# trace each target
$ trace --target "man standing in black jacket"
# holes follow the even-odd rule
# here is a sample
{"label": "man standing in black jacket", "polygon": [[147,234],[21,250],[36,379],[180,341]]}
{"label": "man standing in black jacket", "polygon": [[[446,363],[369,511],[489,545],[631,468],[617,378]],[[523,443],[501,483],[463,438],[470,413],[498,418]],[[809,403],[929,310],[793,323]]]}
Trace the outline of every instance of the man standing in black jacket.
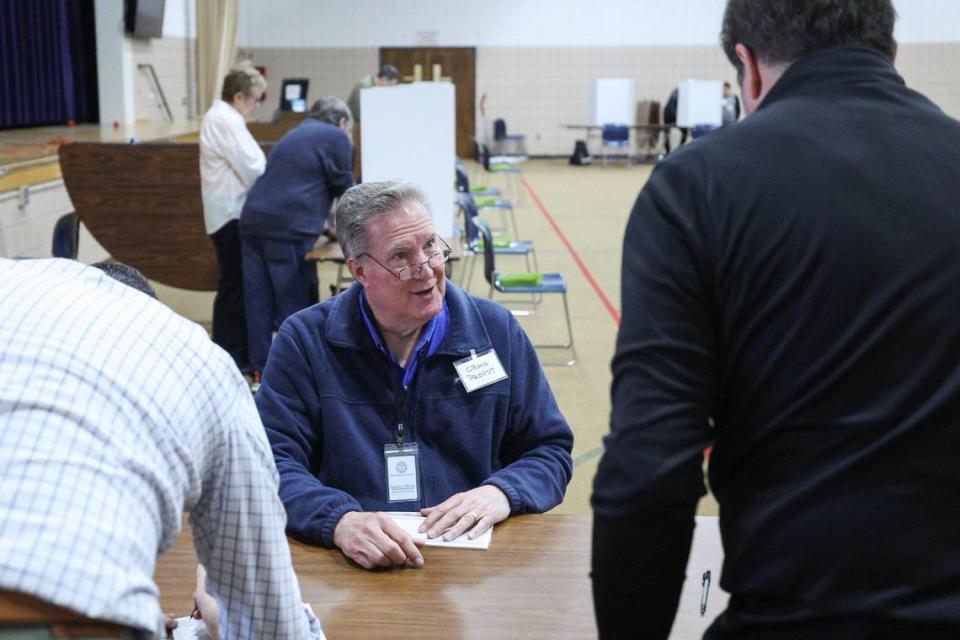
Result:
{"label": "man standing in black jacket", "polygon": [[960,124],[906,85],[893,67],[895,11],[890,0],[729,0],[721,37],[727,55],[738,71],[747,120],[684,147],[659,164],[637,201],[625,232],[622,280],[623,319],[613,363],[611,431],[594,485],[593,586],[598,624],[603,638],[665,638],[669,634],[684,576],[697,501],[704,492],[701,452],[710,445],[709,481],[718,500],[725,555],[721,584],[731,595],[729,606],[705,635],[709,638],[960,638],[960,240]]}

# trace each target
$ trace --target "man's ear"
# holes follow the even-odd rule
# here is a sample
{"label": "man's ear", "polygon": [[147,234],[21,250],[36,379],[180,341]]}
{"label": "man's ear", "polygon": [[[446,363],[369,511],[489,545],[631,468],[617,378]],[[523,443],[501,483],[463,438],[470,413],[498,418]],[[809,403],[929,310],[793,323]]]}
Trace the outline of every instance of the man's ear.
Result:
{"label": "man's ear", "polygon": [[743,67],[743,76],[741,86],[741,90],[744,97],[748,99],[753,103],[758,103],[764,92],[763,81],[760,71],[758,62],[751,50],[741,43],[735,44],[735,52]]}
{"label": "man's ear", "polygon": [[354,258],[349,258],[346,263],[347,266],[353,278],[363,286],[366,286],[366,277],[364,269],[360,262]]}

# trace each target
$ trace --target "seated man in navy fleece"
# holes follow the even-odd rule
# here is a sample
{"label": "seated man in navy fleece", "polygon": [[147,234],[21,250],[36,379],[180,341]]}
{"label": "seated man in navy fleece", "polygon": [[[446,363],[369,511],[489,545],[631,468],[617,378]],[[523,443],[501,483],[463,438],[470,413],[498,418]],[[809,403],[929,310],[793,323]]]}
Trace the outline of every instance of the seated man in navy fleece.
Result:
{"label": "seated man in navy fleece", "polygon": [[364,568],[423,565],[423,557],[411,538],[383,511],[418,511],[427,517],[421,530],[431,537],[477,536],[512,514],[544,512],[561,502],[572,473],[572,431],[559,410],[530,341],[507,309],[486,299],[474,298],[445,280],[444,267],[451,250],[436,234],[424,196],[414,185],[392,182],[358,184],[343,195],[336,211],[338,238],[356,283],[346,292],[293,315],[283,324],[271,348],[256,401],[273,449],[281,479],[280,495],[288,513],[288,531],[322,546],[337,547]]}

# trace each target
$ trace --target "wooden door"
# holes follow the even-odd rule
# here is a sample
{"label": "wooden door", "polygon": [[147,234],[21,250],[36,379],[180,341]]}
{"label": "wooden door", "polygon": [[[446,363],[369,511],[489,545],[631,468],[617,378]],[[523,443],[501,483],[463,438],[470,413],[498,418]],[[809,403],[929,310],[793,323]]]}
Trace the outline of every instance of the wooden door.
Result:
{"label": "wooden door", "polygon": [[475,129],[475,71],[476,49],[469,47],[425,47],[421,48],[380,48],[380,64],[392,64],[399,69],[403,82],[412,82],[417,75],[417,64],[420,70],[420,80],[434,80],[435,65],[440,74],[440,79],[452,81],[455,85],[456,101],[456,154],[464,159],[473,157]]}

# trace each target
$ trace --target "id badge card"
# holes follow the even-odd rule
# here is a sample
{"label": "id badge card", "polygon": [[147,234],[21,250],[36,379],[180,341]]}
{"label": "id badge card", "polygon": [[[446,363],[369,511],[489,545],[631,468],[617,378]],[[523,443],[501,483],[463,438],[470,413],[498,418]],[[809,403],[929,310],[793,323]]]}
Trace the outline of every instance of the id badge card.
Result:
{"label": "id badge card", "polygon": [[386,474],[388,502],[406,502],[419,500],[419,453],[417,443],[408,443],[403,445],[389,444],[384,444],[384,453],[386,465]]}
{"label": "id badge card", "polygon": [[493,348],[479,355],[473,349],[470,356],[458,360],[453,363],[462,384],[468,393],[500,381],[506,379],[508,376],[497,355]]}

